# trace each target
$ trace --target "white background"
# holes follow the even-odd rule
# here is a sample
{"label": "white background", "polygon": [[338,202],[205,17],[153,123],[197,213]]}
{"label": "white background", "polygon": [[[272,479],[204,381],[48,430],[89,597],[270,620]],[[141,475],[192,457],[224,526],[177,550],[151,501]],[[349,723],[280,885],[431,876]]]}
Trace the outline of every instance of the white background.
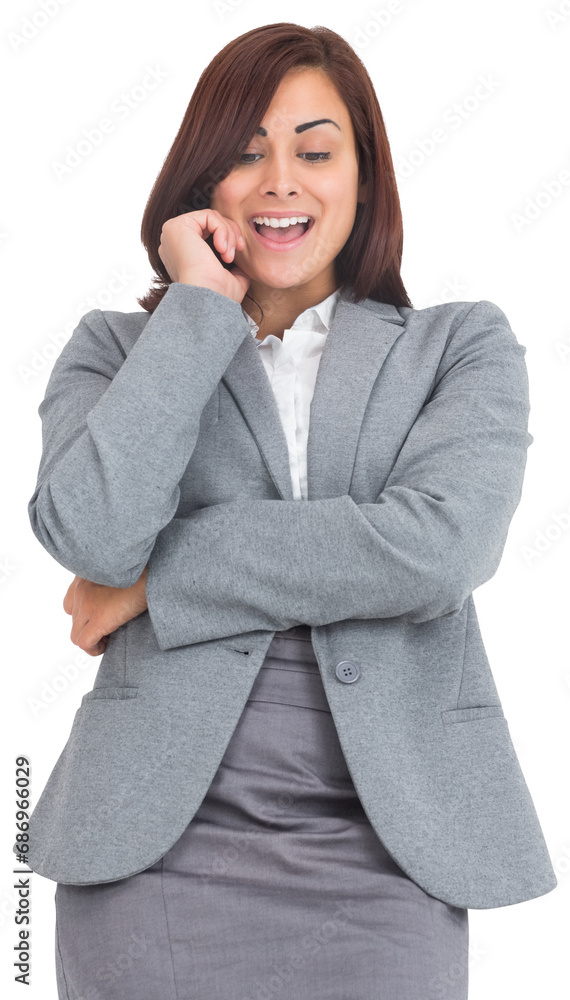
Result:
{"label": "white background", "polygon": [[[25,753],[32,761],[32,801],[34,805],[65,742],[82,695],[91,688],[100,659],[86,656],[69,638],[71,623],[61,604],[73,576],[50,557],[32,534],[27,511],[41,455],[41,422],[37,413],[53,362],[81,316],[92,307],[133,312],[152,275],[140,238],[140,223],[147,197],[175,136],[200,73],[226,42],[258,25],[282,21],[333,28],[355,48],[371,75],[385,120],[397,173],[404,221],[403,280],[416,309],[446,300],[492,300],[504,310],[526,355],[531,391],[530,446],[522,499],[512,521],[501,564],[494,578],[474,593],[482,635],[516,749],[538,813],[560,884],[553,892],[534,900],[492,910],[470,910],[470,1000],[566,1000],[570,880],[569,747],[570,670],[568,647],[570,540],[570,344],[568,231],[570,219],[570,2],[523,0],[412,0],[326,4],[306,0],[269,3],[251,0],[223,4],[138,0],[46,0],[50,15],[39,17],[40,1],[5,3],[0,28],[3,156],[0,222],[0,271],[2,275],[2,513],[0,590],[4,703],[1,754],[0,983],[4,996],[56,1000],[53,936],[55,882],[32,875],[32,986],[14,984],[14,759]],[[61,180],[54,165],[106,116],[115,128]],[[124,118],[110,110],[125,91],[144,98]],[[153,91],[140,91],[150,66],[163,76]],[[127,276],[121,293],[108,292],[116,272]],[[429,151],[428,137],[439,127],[446,136]],[[458,126],[449,113],[457,102],[465,115]]]}

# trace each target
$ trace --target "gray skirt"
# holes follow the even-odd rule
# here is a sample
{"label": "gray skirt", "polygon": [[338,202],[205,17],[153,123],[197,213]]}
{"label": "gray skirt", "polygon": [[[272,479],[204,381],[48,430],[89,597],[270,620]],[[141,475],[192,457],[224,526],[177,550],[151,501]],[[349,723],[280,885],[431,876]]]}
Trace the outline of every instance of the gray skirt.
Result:
{"label": "gray skirt", "polygon": [[80,886],[57,883],[55,895],[57,988],[60,1000],[387,1000],[466,1000],[468,993],[468,911],[432,897],[406,875],[387,852],[363,811],[344,758],[306,625],[276,633],[208,793],[182,835],[160,860],[144,871],[114,882]]}

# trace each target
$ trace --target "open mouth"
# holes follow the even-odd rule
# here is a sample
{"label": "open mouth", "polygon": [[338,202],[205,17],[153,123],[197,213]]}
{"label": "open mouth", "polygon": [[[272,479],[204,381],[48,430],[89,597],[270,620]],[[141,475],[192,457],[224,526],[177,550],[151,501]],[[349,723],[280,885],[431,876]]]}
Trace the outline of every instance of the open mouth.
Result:
{"label": "open mouth", "polygon": [[254,222],[250,220],[249,224],[258,239],[267,249],[280,250],[290,249],[299,245],[314,225],[314,219],[310,218],[309,222],[303,223],[298,223],[284,227],[273,227]]}

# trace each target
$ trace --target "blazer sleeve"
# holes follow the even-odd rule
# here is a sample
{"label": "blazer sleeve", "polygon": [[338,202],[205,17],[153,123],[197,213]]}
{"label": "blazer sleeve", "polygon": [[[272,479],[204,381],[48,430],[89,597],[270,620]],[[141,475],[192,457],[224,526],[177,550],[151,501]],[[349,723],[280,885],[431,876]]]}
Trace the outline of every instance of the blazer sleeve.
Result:
{"label": "blazer sleeve", "polygon": [[374,503],[356,504],[349,495],[311,501],[289,501],[248,498],[203,508],[186,518],[175,518],[159,533],[149,563],[146,588],[149,615],[161,650],[256,630],[282,630],[301,623],[318,626],[346,619],[390,618],[398,615],[414,623],[458,614],[470,593],[493,576],[501,559],[510,522],[520,500],[528,447],[534,439],[527,429],[530,406],[524,345],[519,344],[502,309],[483,299],[470,308],[449,339],[438,369],[436,383],[406,438],[381,493]]}
{"label": "blazer sleeve", "polygon": [[[197,441],[201,413],[249,328],[238,303],[205,287],[173,282],[128,353],[102,311],[96,308],[84,315],[56,360],[38,411],[42,421],[42,453],[35,491],[27,506],[34,535],[58,562],[77,576],[113,587],[129,587],[137,581],[147,563],[158,533],[177,511],[181,480]],[[211,336],[214,324],[219,336]]]}

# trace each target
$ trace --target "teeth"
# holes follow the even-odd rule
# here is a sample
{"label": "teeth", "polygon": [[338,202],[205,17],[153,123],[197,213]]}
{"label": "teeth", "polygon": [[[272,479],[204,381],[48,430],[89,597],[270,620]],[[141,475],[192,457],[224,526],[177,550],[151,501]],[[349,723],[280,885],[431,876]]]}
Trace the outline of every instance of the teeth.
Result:
{"label": "teeth", "polygon": [[284,228],[290,225],[294,225],[300,222],[309,222],[311,217],[305,216],[301,216],[286,218],[264,217],[258,216],[253,218],[253,222],[257,224],[264,224],[276,228],[280,227]]}

